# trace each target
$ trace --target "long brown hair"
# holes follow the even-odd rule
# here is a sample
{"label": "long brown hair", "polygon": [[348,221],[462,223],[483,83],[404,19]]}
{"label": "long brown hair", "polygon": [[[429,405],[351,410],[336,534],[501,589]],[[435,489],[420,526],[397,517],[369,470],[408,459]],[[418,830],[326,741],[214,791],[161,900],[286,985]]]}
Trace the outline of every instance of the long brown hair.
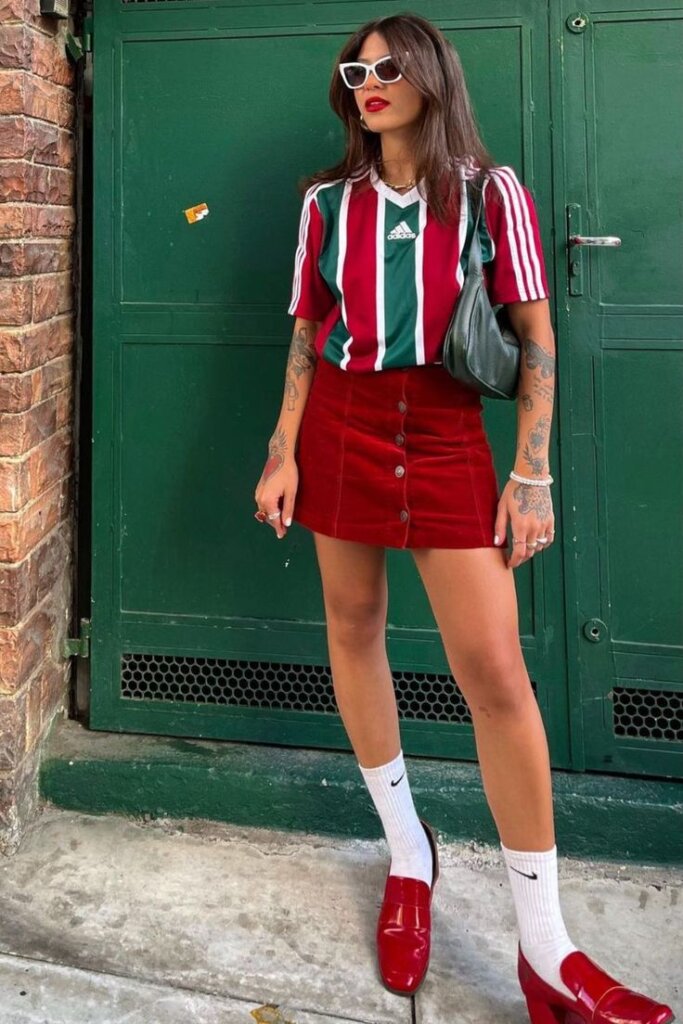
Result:
{"label": "long brown hair", "polygon": [[472,164],[483,172],[496,164],[481,140],[458,53],[442,32],[427,19],[411,13],[400,13],[371,20],[359,28],[345,44],[335,61],[329,91],[330,105],[345,126],[346,142],[344,157],[334,167],[319,171],[299,181],[301,194],[313,184],[351,178],[365,178],[373,164],[377,166],[381,158],[381,140],[379,134],[362,128],[357,107],[351,91],[343,82],[338,71],[338,63],[356,60],[366,37],[374,31],[381,33],[404,77],[426,98],[415,141],[415,181],[424,180],[425,198],[437,220],[449,224],[458,217],[460,189],[459,163]]}

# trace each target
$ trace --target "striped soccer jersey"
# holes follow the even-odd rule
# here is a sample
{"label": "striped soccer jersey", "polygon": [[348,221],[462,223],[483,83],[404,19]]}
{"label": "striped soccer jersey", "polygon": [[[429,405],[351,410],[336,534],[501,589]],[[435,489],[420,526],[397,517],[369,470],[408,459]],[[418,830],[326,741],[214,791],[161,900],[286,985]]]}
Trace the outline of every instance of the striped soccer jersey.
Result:
{"label": "striped soccer jersey", "polygon": [[[317,354],[349,372],[370,372],[388,368],[441,362],[443,340],[463,281],[472,226],[463,168],[460,164],[461,196],[459,222],[446,227],[437,221],[416,186],[400,195],[383,182],[373,167],[367,179],[351,179],[315,184],[306,191],[301,211],[289,314],[320,322],[314,345]],[[484,188],[484,206],[479,224],[485,284],[492,304],[538,299],[550,296],[534,201],[528,189],[520,183],[512,166],[493,167]]]}

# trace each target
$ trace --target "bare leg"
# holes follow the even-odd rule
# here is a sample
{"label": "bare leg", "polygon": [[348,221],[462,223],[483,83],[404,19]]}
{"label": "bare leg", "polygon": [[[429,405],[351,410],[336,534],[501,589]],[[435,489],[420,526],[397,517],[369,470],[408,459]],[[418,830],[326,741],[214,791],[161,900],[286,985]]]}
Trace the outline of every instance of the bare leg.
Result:
{"label": "bare leg", "polygon": [[533,851],[549,849],[555,844],[549,754],[544,725],[530,683],[519,642],[517,602],[513,573],[505,568],[503,551],[495,548],[455,549],[416,549],[412,551],[438,625],[451,671],[468,704],[472,716],[479,763],[486,796],[503,844],[511,849]]}
{"label": "bare leg", "polygon": [[392,677],[386,651],[385,632],[388,598],[385,548],[333,538],[314,532],[317,558],[321,575],[327,626],[328,648],[337,705],[359,763],[367,768],[387,763],[398,755],[400,748],[399,720]]}

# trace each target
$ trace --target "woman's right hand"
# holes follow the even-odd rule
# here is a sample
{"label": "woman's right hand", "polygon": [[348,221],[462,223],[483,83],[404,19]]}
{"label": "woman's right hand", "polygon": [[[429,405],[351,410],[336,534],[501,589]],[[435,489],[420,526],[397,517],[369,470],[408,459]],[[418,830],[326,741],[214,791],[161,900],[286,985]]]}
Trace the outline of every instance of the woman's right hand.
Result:
{"label": "woman's right hand", "polygon": [[298,469],[295,458],[290,456],[283,459],[270,456],[266,462],[254,494],[255,500],[259,510],[263,511],[266,515],[271,515],[279,510],[281,514],[274,518],[262,521],[273,527],[279,540],[284,537],[291,522],[298,485]]}

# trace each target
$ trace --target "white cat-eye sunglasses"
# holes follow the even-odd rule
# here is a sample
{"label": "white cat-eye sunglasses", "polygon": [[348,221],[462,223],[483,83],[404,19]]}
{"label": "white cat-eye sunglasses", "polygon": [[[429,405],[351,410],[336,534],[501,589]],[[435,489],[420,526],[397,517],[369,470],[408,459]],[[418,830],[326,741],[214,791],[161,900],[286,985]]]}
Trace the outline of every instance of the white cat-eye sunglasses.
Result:
{"label": "white cat-eye sunglasses", "polygon": [[[370,72],[373,72],[378,81],[385,83],[395,82],[402,78],[402,74],[394,58],[390,55],[385,55],[371,64],[367,64],[357,61],[339,63],[339,71],[346,86],[351,89],[357,89],[363,87],[366,83]],[[404,52],[408,55],[408,51]]]}

